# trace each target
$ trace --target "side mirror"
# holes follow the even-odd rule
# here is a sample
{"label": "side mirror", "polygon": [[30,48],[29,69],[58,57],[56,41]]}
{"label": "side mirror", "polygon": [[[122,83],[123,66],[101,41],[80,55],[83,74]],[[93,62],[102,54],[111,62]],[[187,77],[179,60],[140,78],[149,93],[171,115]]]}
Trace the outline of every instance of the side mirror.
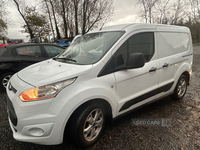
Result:
{"label": "side mirror", "polygon": [[143,54],[141,53],[132,53],[129,58],[127,62],[127,65],[126,65],[128,69],[140,68],[144,66],[145,62],[145,59]]}

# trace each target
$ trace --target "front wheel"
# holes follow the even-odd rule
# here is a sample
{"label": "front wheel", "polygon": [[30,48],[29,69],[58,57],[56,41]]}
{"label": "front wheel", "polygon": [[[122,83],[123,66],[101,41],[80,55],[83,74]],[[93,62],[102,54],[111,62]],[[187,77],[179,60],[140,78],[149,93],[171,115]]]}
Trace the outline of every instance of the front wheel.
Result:
{"label": "front wheel", "polygon": [[185,75],[181,75],[181,76],[178,81],[178,82],[174,91],[174,94],[172,96],[173,99],[179,100],[183,98],[187,90],[188,80],[186,76]]}
{"label": "front wheel", "polygon": [[74,116],[75,117],[71,127],[74,129],[71,131],[75,141],[77,143],[82,147],[88,147],[94,144],[98,139],[103,130],[104,126],[105,126],[106,116],[105,112],[104,107],[99,104],[94,104],[87,106],[84,110],[79,112],[78,115]]}
{"label": "front wheel", "polygon": [[1,87],[2,89],[6,89],[8,83],[13,74],[14,73],[5,73],[7,74],[3,74],[0,78],[1,83]]}

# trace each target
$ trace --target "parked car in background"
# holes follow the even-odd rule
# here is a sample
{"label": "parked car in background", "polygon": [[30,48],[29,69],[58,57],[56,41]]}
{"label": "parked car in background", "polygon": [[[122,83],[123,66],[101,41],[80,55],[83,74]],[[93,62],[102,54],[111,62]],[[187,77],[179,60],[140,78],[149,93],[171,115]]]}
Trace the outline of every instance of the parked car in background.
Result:
{"label": "parked car in background", "polygon": [[56,44],[63,47],[67,47],[71,44],[70,43],[68,39],[58,39],[57,41],[56,39]]}
{"label": "parked car in background", "polygon": [[64,49],[64,48],[55,44],[41,43],[30,43],[26,44],[21,44],[9,45],[5,46],[0,49],[0,86],[5,89],[9,80],[13,74],[30,65],[44,60],[48,59],[57,55],[61,53]]}
{"label": "parked car in background", "polygon": [[5,44],[0,44],[0,54],[2,50],[3,52],[4,47],[8,45],[12,45],[16,43],[7,43]]}
{"label": "parked car in background", "polygon": [[7,43],[5,44],[0,44],[0,48],[3,47],[7,46],[8,45],[12,45],[16,43]]}

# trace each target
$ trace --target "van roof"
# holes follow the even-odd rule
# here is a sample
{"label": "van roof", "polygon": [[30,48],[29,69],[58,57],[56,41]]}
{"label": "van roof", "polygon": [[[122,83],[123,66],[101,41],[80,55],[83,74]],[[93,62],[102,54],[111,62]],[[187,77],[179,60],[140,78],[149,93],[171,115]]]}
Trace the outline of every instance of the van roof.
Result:
{"label": "van roof", "polygon": [[167,25],[165,24],[152,24],[138,23],[135,23],[131,24],[123,24],[110,26],[104,27],[100,30],[101,29],[95,29],[95,30],[88,32],[90,33],[97,32],[114,31],[131,31],[136,30],[149,29],[153,29],[159,31],[166,31],[183,32],[190,32],[188,28],[184,26]]}

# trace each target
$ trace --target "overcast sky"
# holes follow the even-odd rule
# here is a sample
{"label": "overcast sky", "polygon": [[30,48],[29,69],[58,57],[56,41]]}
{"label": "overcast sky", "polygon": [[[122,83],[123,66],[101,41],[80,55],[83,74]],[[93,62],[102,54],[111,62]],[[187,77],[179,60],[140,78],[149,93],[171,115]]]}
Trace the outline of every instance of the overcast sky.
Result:
{"label": "overcast sky", "polygon": [[[137,13],[136,4],[136,0],[114,0],[114,14],[112,17],[111,21],[106,24],[105,26],[107,26],[117,24],[132,23],[141,21],[136,17]],[[12,39],[24,39],[26,43],[28,40],[28,38],[26,38],[27,33],[23,33],[19,32],[23,29],[21,27],[24,23],[23,19],[21,17],[18,12],[14,2],[12,1],[10,1],[8,10],[10,13],[9,17],[8,32],[8,37]],[[38,5],[38,3],[34,1],[30,1],[25,5],[34,5],[34,4]]]}

